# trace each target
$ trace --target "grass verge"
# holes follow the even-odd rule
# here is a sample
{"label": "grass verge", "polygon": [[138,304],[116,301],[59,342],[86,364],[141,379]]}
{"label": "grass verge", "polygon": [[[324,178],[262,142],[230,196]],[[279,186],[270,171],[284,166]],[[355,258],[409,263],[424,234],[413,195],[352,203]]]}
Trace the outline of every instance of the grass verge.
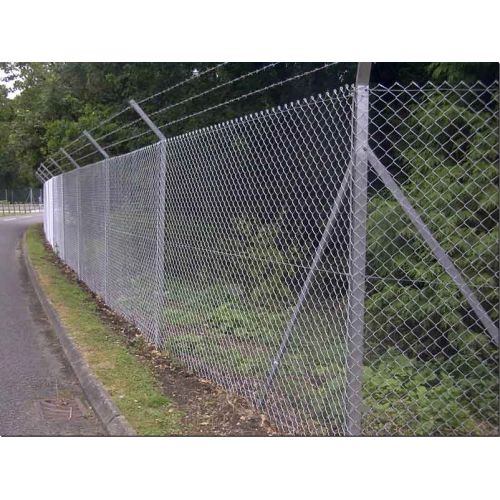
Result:
{"label": "grass verge", "polygon": [[49,252],[46,250],[41,232],[41,225],[37,224],[27,229],[26,244],[28,255],[37,272],[41,285],[56,309],[62,322],[78,346],[94,374],[107,390],[123,414],[139,435],[182,435],[186,433],[181,423],[183,413],[176,408],[174,402],[163,394],[152,370],[146,365],[140,362],[128,348],[125,339],[113,333],[108,326],[100,319],[91,295],[66,277],[49,259]]}
{"label": "grass verge", "polygon": [[13,212],[7,213],[0,212],[0,217],[8,217],[21,216],[37,214],[40,212],[31,212],[33,213],[28,212],[24,213],[25,212]]}

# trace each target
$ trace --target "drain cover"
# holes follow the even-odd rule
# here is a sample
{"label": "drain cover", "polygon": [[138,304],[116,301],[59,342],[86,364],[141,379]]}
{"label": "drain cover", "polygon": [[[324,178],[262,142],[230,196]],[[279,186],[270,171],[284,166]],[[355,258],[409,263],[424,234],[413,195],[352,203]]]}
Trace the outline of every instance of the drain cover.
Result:
{"label": "drain cover", "polygon": [[81,401],[77,398],[72,399],[62,398],[57,399],[49,399],[36,401],[35,405],[42,419],[49,421],[65,421],[81,419],[87,415],[88,411]]}

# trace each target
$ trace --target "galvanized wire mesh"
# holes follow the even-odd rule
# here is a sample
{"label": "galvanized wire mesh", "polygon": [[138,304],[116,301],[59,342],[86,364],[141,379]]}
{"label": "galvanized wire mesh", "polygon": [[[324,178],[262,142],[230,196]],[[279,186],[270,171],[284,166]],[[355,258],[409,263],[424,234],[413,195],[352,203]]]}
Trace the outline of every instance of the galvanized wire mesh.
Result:
{"label": "galvanized wire mesh", "polygon": [[[282,432],[293,434],[350,435],[358,424],[365,435],[469,435],[498,433],[498,348],[491,334],[498,326],[498,85],[375,87],[369,93],[371,118],[368,122],[368,98],[351,87],[184,135],[56,177],[44,185],[49,213],[44,220],[47,238],[85,283],[116,311],[137,325],[147,338],[201,376],[242,395],[266,413]],[[404,207],[403,195],[470,289],[482,309],[473,308],[465,287],[454,279],[448,261],[438,258]]]}
{"label": "galvanized wire mesh", "polygon": [[[485,325],[466,299],[465,290],[448,273],[451,269],[450,263],[439,263],[399,202],[383,183],[374,168],[370,182],[370,197],[368,209],[367,308],[365,338],[364,431],[371,434],[477,435],[498,433],[498,348]],[[493,322],[498,336],[499,280],[499,162],[498,82],[488,87],[479,83],[470,87],[462,83],[456,86],[442,85],[376,87],[371,90],[370,146],[380,162],[391,171],[400,188]]]}

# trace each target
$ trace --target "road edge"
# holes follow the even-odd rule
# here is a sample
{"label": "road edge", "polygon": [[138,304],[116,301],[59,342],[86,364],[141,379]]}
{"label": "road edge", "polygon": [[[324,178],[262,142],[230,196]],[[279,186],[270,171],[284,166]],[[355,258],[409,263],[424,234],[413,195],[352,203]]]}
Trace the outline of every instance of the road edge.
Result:
{"label": "road edge", "polygon": [[137,436],[136,432],[118,408],[107,391],[94,376],[79,349],[60,319],[54,306],[40,284],[37,273],[27,253],[26,244],[26,230],[21,237],[21,249],[30,280],[46,315],[62,347],[64,353],[73,369],[82,388],[93,409],[110,436]]}

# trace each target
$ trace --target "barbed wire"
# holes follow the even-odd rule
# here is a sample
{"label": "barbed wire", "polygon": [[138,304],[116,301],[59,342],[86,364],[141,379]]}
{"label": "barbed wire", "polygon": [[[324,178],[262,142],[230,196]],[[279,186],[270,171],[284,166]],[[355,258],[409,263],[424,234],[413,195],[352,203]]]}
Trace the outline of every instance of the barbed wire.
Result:
{"label": "barbed wire", "polygon": [[[79,148],[71,152],[68,152],[69,155],[72,156],[86,148],[92,145],[87,141],[86,144],[85,144]],[[82,135],[82,137],[86,137],[84,136]]]}
{"label": "barbed wire", "polygon": [[191,101],[197,98],[201,97],[226,86],[254,75],[271,68],[279,64],[281,64],[279,62],[271,63],[261,68],[252,71],[242,75],[229,81],[216,86],[209,89],[194,96],[185,99],[176,103],[172,104],[154,112],[149,115],[151,117],[173,108]]}
{"label": "barbed wire", "polygon": [[94,155],[99,154],[99,152],[95,150],[94,150],[89,153],[81,157],[75,159],[74,161],[78,163],[82,160],[83,160],[89,157]]}
{"label": "barbed wire", "polygon": [[251,96],[262,92],[305,76],[334,65],[337,64],[333,62],[331,63],[327,63],[322,66],[302,73],[269,85],[243,95],[204,109],[164,124],[158,127],[160,129],[184,121],[188,119],[219,108],[244,99]]}
{"label": "barbed wire", "polygon": [[[245,99],[249,97],[290,82],[327,68],[336,63],[325,63],[323,65],[247,93],[165,123],[157,128],[162,129],[170,126]],[[252,76],[277,66],[281,62],[273,62],[213,87],[195,95],[164,107],[148,115],[155,116],[204,96]],[[218,64],[198,74],[192,76],[170,87],[139,101],[138,104],[142,104],[200,77],[229,64],[228,62]],[[82,156],[75,158],[76,154],[92,146],[89,141],[74,150],[68,151],[70,146],[85,138],[82,134],[64,147],[77,164],[95,154],[94,150]],[[97,143],[102,141],[141,122],[141,117],[124,124],[116,129],[96,138]],[[117,141],[103,148],[106,151],[119,145],[144,136],[152,132],[148,129],[144,132]],[[105,125],[132,108],[129,105],[89,130],[90,133]],[[63,154],[64,167],[72,164]],[[59,151],[52,156],[62,153]]]}
{"label": "barbed wire", "polygon": [[142,121],[142,118],[137,118],[131,122],[123,125],[119,127],[119,128],[109,132],[95,139],[98,142],[103,140],[113,135]]}
{"label": "barbed wire", "polygon": [[121,115],[130,109],[130,105],[127,105],[127,106],[112,116],[96,125],[96,126],[88,130],[89,133],[94,131],[99,128],[108,123],[117,117]]}
{"label": "barbed wire", "polygon": [[111,149],[112,148],[123,143],[131,141],[135,139],[146,135],[150,133],[154,133],[149,129],[145,131],[132,137],[123,139],[103,148],[105,150]]}
{"label": "barbed wire", "polygon": [[66,150],[71,146],[77,142],[84,137],[84,136],[80,134],[77,138],[72,141],[64,146],[65,151]]}
{"label": "barbed wire", "polygon": [[[161,91],[138,102],[139,105],[156,97],[182,85],[196,78],[198,78],[227,64],[228,63],[222,63],[218,65],[182,81],[175,85]],[[95,139],[98,142],[118,133],[119,132],[131,127],[138,123],[143,121],[140,117],[130,122],[125,124],[116,129],[109,132]],[[183,101],[170,106],[174,107],[200,96],[201,94]],[[116,114],[115,117],[132,108],[129,106],[120,112]],[[110,121],[113,117],[100,124],[103,125]],[[88,131],[91,132],[99,127],[93,127],[95,128]],[[152,114],[157,114],[163,110],[160,110]],[[234,80],[235,81],[244,77],[244,76]],[[210,90],[210,91],[215,90],[215,88]],[[224,84],[223,86],[228,84]]]}
{"label": "barbed wire", "polygon": [[193,80],[202,76],[218,69],[230,63],[226,62],[223,62],[202,72],[198,74],[194,74],[190,77],[170,87],[137,102],[141,104],[150,100],[158,96],[168,92]]}

